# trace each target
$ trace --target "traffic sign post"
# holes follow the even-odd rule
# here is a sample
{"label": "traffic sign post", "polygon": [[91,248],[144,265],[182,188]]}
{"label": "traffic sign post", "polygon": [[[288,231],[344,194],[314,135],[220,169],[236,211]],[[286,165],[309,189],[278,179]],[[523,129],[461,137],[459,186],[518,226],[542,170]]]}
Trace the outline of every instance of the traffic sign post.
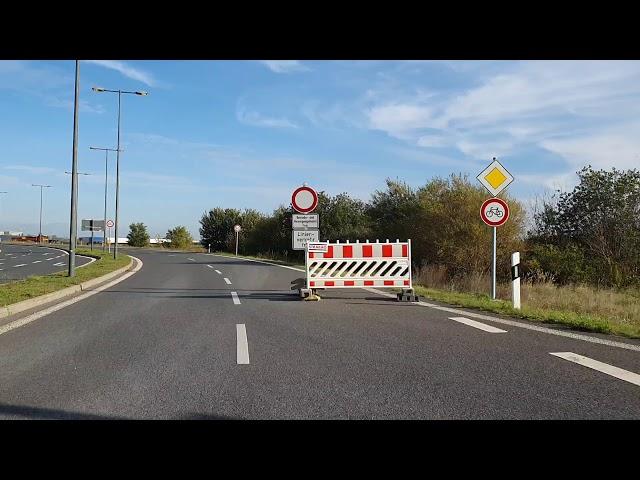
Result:
{"label": "traffic sign post", "polygon": [[298,212],[304,214],[310,213],[317,207],[318,201],[318,196],[315,190],[305,185],[298,188],[293,192],[291,201],[294,209]]}
{"label": "traffic sign post", "polygon": [[496,281],[497,227],[503,225],[507,220],[509,216],[509,209],[507,204],[502,200],[495,197],[513,182],[514,178],[498,160],[494,157],[491,162],[477,177],[478,180],[494,198],[488,199],[482,204],[480,212],[482,221],[493,228],[492,261],[492,276],[491,299],[496,300]]}
{"label": "traffic sign post", "polygon": [[108,253],[110,253],[110,241],[111,229],[114,225],[114,224],[113,220],[109,220],[106,222],[106,226],[109,230],[108,231],[108,236],[105,240],[107,243],[108,249]]}
{"label": "traffic sign post", "polygon": [[235,254],[237,257],[238,253],[238,241],[239,233],[241,230],[241,226],[239,225],[235,225],[234,227],[234,231],[236,235],[236,243]]}

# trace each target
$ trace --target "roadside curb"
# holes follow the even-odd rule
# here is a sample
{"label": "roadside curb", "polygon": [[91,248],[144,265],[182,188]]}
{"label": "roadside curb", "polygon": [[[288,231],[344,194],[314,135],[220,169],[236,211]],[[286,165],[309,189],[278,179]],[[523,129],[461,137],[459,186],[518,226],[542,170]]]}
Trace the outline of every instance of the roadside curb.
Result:
{"label": "roadside curb", "polygon": [[0,319],[28,310],[32,308],[44,305],[56,300],[62,299],[89,289],[106,282],[131,270],[134,265],[133,257],[129,256],[130,260],[128,265],[119,269],[96,278],[54,292],[5,306],[1,307],[0,314]]}

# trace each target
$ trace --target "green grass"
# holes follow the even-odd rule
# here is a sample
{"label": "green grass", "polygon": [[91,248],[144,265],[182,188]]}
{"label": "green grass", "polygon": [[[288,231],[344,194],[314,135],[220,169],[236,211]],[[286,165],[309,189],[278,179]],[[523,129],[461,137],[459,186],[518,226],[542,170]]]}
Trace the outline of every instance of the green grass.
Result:
{"label": "green grass", "polygon": [[120,254],[115,261],[111,254],[96,250],[78,249],[75,253],[97,258],[97,260],[86,267],[77,268],[75,277],[68,277],[66,271],[44,276],[35,276],[19,281],[15,281],[0,285],[0,306],[5,306],[57,291],[101,276],[126,266],[131,262],[130,257]]}
{"label": "green grass", "polygon": [[530,307],[523,303],[522,307],[519,311],[512,307],[511,302],[503,300],[491,300],[489,296],[481,294],[455,292],[430,288],[414,285],[415,293],[432,300],[468,308],[472,308],[519,318],[547,323],[565,325],[577,330],[619,335],[631,338],[640,338],[640,328],[638,324],[628,322],[625,318],[617,316],[609,316],[549,308]]}

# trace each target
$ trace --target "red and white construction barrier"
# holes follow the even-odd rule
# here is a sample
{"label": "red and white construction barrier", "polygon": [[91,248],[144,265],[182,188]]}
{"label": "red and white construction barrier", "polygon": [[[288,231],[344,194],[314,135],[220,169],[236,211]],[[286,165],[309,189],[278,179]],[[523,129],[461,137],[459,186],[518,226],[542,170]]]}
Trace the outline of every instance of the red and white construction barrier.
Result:
{"label": "red and white construction barrier", "polygon": [[411,264],[411,242],[391,242],[387,242],[366,243],[326,243],[326,252],[310,251],[308,245],[305,251],[307,289],[345,288],[380,287],[400,287],[407,290],[412,289]]}

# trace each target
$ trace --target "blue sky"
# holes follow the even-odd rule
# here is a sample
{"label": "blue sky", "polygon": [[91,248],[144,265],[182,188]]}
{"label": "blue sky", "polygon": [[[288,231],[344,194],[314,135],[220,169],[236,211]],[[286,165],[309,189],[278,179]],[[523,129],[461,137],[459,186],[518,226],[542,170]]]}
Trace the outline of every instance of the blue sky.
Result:
{"label": "blue sky", "polygon": [[[178,224],[184,225],[198,238],[198,220],[203,212],[215,206],[256,209],[267,212],[289,201],[291,191],[304,182],[334,195],[343,191],[366,201],[375,189],[383,188],[385,177],[400,178],[417,187],[433,177],[462,172],[474,177],[496,156],[516,178],[509,192],[526,203],[556,188],[568,189],[575,184],[575,171],[589,163],[598,168],[638,168],[640,159],[640,61],[112,61],[81,61],[81,102],[79,126],[79,170],[93,175],[79,177],[79,218],[102,218],[104,196],[104,153],[89,150],[89,145],[115,148],[117,96],[92,92],[91,86],[150,91],[149,97],[123,96],[121,186],[121,235],[125,235],[131,222],[143,221],[154,236]],[[68,235],[70,180],[72,142],[74,61],[0,61],[0,191],[10,192],[0,196],[0,229],[16,229],[37,234],[40,192],[31,183],[46,183],[53,186],[45,191],[44,233]],[[113,218],[114,176],[109,175],[109,216]],[[115,173],[115,155],[110,156],[110,174]]]}

